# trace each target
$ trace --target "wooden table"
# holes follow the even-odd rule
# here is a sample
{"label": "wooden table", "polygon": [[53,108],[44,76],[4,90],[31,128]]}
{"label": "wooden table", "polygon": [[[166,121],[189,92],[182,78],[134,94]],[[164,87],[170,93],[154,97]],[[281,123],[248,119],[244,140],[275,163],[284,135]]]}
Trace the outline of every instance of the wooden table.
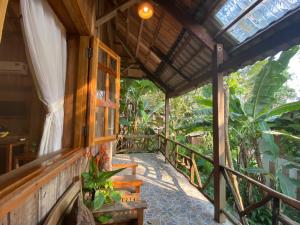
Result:
{"label": "wooden table", "polygon": [[22,139],[24,138],[16,137],[5,137],[7,138],[0,139],[0,148],[4,148],[6,152],[6,172],[11,172],[9,171],[13,170],[13,149],[18,146],[24,145],[24,148],[26,148],[27,144],[27,140],[25,137],[23,141]]}

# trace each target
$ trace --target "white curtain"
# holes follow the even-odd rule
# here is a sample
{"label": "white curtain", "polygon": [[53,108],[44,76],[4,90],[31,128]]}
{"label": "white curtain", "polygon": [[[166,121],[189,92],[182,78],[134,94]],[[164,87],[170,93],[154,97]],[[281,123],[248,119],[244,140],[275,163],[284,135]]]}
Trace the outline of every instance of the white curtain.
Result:
{"label": "white curtain", "polygon": [[30,63],[33,71],[32,72],[40,99],[46,105],[48,112],[45,119],[44,128],[39,151],[39,155],[44,155],[61,149],[62,137],[63,132],[64,102],[65,83],[66,73],[67,50],[66,41],[66,31],[59,21],[46,0],[20,0],[22,14],[24,38],[25,40]]}

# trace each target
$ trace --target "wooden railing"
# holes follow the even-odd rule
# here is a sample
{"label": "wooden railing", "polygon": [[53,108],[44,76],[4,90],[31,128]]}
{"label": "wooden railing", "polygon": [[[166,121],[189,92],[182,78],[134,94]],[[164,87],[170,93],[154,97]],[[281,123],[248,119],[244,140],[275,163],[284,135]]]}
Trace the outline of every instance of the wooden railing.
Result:
{"label": "wooden railing", "polygon": [[[234,170],[226,166],[221,166],[221,172],[226,182],[227,188],[230,192],[234,201],[234,205],[237,213],[234,215],[226,209],[222,209],[222,211],[227,218],[234,224],[248,225],[249,223],[247,216],[252,213],[255,209],[267,205],[272,211],[272,225],[279,225],[280,223],[286,225],[299,225],[299,223],[293,220],[282,213],[280,208],[281,204],[285,204],[300,213],[300,201],[287,196],[257,181],[252,178]],[[165,138],[163,135],[159,134],[158,135],[144,136],[138,138],[138,136],[126,136],[128,142],[130,143],[124,152],[136,152],[128,149],[131,146],[135,146],[134,141],[144,139],[144,143],[146,139],[148,143],[155,143],[155,149],[157,145],[159,151],[165,156],[165,160],[171,164],[174,168],[188,179],[190,183],[194,186],[214,205],[213,192],[215,187],[213,183],[214,169],[213,159],[210,156],[204,155],[191,148],[171,139]],[[245,207],[241,206],[238,196],[232,182],[231,176],[236,176],[239,181],[244,181],[258,188],[263,194],[263,198],[258,202],[250,204]],[[197,163],[200,160],[210,165],[211,170],[203,172]],[[136,144],[140,148],[147,146],[142,152],[148,151],[150,149],[149,145],[144,145],[140,143]],[[148,138],[152,138],[152,142],[148,142]],[[272,201],[272,205],[268,203]]]}
{"label": "wooden railing", "polygon": [[133,153],[152,152],[156,152],[159,148],[158,144],[159,144],[157,135],[119,135],[117,141],[116,153]]}
{"label": "wooden railing", "polygon": [[[282,213],[280,206],[283,203],[295,209],[300,213],[300,201],[299,201],[281,193],[249,177],[226,166],[221,166],[221,172],[226,182],[227,187],[232,194],[234,201],[234,205],[236,209],[238,218],[234,215],[225,209],[221,210],[232,223],[237,224],[248,225],[249,223],[247,217],[254,210],[265,205],[271,201],[272,203],[271,207],[272,213],[272,225],[279,225],[280,223],[284,225],[299,225],[299,223],[293,220]],[[166,138],[162,135],[158,134],[160,142],[160,150],[167,160],[175,169],[186,177],[190,182],[194,186],[212,203],[214,204],[214,198],[206,192],[208,188],[214,189],[213,185],[210,185],[213,179],[212,179],[214,172],[213,159],[196,151],[195,150],[176,141]],[[231,179],[230,180],[230,175],[235,175],[240,181],[242,179],[261,190],[264,196],[259,202],[253,203],[244,208],[241,205]],[[204,178],[204,174],[202,174],[196,162],[196,158],[205,160],[207,163],[211,164],[213,169],[209,173],[209,175]],[[180,147],[182,151],[178,151]]]}

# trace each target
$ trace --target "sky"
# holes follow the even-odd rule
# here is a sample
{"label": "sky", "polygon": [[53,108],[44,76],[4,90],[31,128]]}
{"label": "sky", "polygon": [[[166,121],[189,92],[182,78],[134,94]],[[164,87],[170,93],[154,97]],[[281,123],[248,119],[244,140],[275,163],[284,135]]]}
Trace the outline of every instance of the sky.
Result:
{"label": "sky", "polygon": [[296,91],[298,98],[300,97],[300,51],[298,51],[298,53],[291,59],[289,63],[289,67],[288,71],[292,74],[292,78],[288,80],[287,85],[292,88]]}

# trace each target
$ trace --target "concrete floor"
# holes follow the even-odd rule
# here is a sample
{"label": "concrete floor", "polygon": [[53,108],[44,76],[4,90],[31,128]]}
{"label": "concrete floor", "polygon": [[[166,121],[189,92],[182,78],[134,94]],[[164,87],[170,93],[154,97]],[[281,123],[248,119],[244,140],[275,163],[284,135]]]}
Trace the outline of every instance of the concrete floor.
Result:
{"label": "concrete floor", "polygon": [[[194,187],[190,184],[186,178],[175,170],[171,165],[164,162],[164,158],[161,154],[151,153],[138,153],[128,155],[124,154],[116,155],[113,159],[113,163],[124,163],[135,162],[139,164],[137,172],[138,177],[145,182],[142,188],[141,193],[142,199],[147,200],[148,207],[145,213],[145,218],[144,225],[207,225],[218,224],[213,221],[213,205]],[[122,171],[122,173],[128,173],[128,171]],[[226,225],[232,224],[227,221]]]}

